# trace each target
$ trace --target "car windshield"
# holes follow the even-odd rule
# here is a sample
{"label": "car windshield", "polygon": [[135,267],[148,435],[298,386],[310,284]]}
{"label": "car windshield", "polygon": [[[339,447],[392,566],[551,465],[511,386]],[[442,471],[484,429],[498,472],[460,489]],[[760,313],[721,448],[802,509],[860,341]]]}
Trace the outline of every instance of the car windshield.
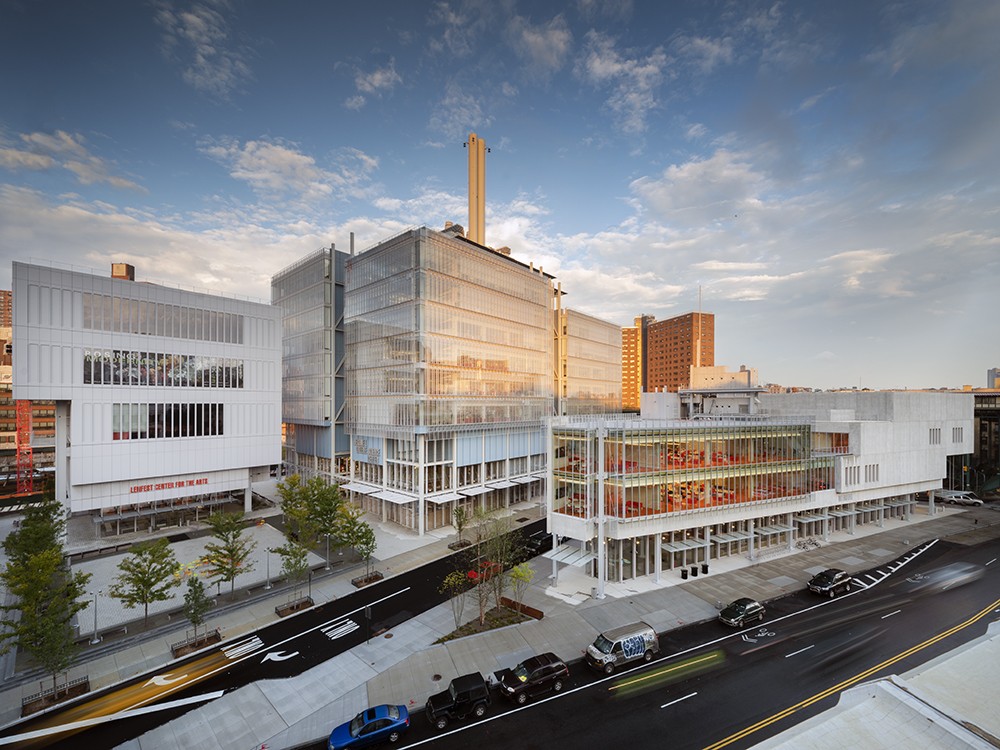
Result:
{"label": "car windshield", "polygon": [[515,677],[522,683],[527,681],[529,674],[529,672],[523,663],[517,665],[512,671]]}
{"label": "car windshield", "polygon": [[815,579],[817,583],[825,583],[830,582],[835,578],[835,573],[831,571],[825,571],[818,574]]}
{"label": "car windshield", "polygon": [[360,731],[364,725],[363,714],[360,713],[354,717],[350,723],[349,730],[351,736],[356,737],[359,735]]}
{"label": "car windshield", "polygon": [[733,602],[728,608],[731,612],[736,613],[742,613],[746,608],[747,604],[743,602]]}
{"label": "car windshield", "polygon": [[394,705],[390,705],[387,710],[387,714],[390,719],[397,720],[399,717],[399,712],[398,707]]}
{"label": "car windshield", "polygon": [[614,643],[602,635],[599,635],[593,645],[600,652],[606,654],[610,653]]}

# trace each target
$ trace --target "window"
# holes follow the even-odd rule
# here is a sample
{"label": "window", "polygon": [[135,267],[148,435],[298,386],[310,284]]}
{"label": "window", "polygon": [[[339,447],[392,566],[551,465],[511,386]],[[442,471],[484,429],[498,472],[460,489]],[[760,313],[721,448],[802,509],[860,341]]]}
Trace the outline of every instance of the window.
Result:
{"label": "window", "polygon": [[941,445],[941,428],[930,428],[929,433],[929,443],[932,445]]}

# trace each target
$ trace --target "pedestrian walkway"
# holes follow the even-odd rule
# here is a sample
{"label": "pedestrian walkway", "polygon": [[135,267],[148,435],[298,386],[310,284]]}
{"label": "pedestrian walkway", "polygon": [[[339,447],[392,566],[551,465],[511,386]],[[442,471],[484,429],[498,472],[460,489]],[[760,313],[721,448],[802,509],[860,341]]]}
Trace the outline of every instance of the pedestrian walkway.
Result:
{"label": "pedestrian walkway", "polygon": [[[801,588],[814,573],[831,566],[859,572],[892,560],[925,541],[939,537],[969,543],[1000,537],[1000,513],[988,508],[964,510],[940,507],[932,518],[922,506],[908,521],[886,520],[884,527],[858,527],[855,534],[838,533],[815,549],[791,551],[758,563],[737,555],[713,561],[708,574],[685,580],[677,571],[663,571],[658,584],[650,577],[607,585],[604,600],[592,597],[593,580],[576,569],[561,567],[553,580],[551,562],[540,557],[531,561],[536,575],[524,598],[526,604],[544,612],[544,619],[435,645],[435,641],[456,627],[450,604],[440,605],[292,679],[264,681],[236,690],[122,746],[128,750],[210,746],[238,750],[256,747],[291,748],[325,737],[334,725],[347,720],[369,704],[402,703],[421,711],[427,696],[444,688],[453,676],[477,670],[486,675],[540,651],[552,651],[565,660],[577,659],[601,629],[643,618],[660,631],[715,618],[719,606],[743,595],[766,600]],[[74,667],[89,676],[93,688],[108,686],[169,662],[172,634],[129,645]],[[420,538],[377,524],[381,557],[377,568],[388,577],[449,553],[447,530]],[[276,619],[273,598],[264,597],[221,613],[208,624],[220,628],[225,638],[233,640]],[[312,591],[317,604],[353,590],[348,579],[358,573],[346,571],[313,580]],[[37,691],[37,683],[7,691],[1,701],[4,725],[15,720],[22,694]],[[981,689],[975,700],[993,702],[1000,696],[985,696]]]}

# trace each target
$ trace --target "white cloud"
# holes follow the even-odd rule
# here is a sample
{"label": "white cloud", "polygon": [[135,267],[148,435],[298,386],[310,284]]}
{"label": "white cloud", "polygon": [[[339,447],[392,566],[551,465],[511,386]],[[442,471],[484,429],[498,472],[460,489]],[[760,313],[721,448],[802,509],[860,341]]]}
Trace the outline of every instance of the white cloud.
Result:
{"label": "white cloud", "polygon": [[709,74],[717,67],[731,64],[734,59],[734,40],[729,37],[724,37],[715,39],[699,36],[684,36],[675,41],[674,48],[680,58],[694,67],[702,74]]}
{"label": "white cloud", "polygon": [[356,74],[355,83],[359,91],[370,94],[379,94],[386,91],[390,91],[397,85],[402,83],[402,79],[396,71],[394,59],[390,59],[388,64],[367,73],[360,71]]}
{"label": "white cloud", "polygon": [[656,93],[664,79],[668,61],[667,54],[659,47],[645,54],[636,54],[631,57],[618,51],[612,38],[594,30],[586,34],[586,50],[577,66],[577,72],[586,81],[596,86],[612,89],[606,105],[614,115],[618,126],[628,134],[640,134],[648,128],[647,117],[659,104]]}
{"label": "white cloud", "polygon": [[437,0],[430,9],[429,25],[442,27],[442,31],[435,33],[430,39],[430,46],[432,50],[446,51],[456,57],[468,57],[474,53],[480,36],[488,30],[495,22],[495,4],[490,0]]}
{"label": "white cloud", "polygon": [[246,53],[236,48],[232,42],[226,18],[216,7],[232,16],[232,12],[225,0],[215,2],[192,3],[187,9],[180,10],[165,1],[158,8],[154,18],[164,32],[164,50],[169,56],[184,55],[182,76],[187,83],[203,93],[225,99],[235,90],[253,76],[246,58]]}
{"label": "white cloud", "polygon": [[73,173],[82,185],[107,184],[113,187],[146,193],[146,189],[129,179],[113,174],[112,167],[107,161],[89,152],[82,136],[59,130],[52,133],[39,132],[20,134],[19,138],[26,149],[0,148],[0,167],[15,171],[22,169],[35,170],[46,170],[60,167]]}
{"label": "white cloud", "polygon": [[378,168],[378,160],[356,149],[345,149],[341,152],[339,165],[332,169],[321,167],[313,157],[300,151],[296,144],[282,141],[260,140],[239,141],[232,138],[204,139],[200,145],[201,151],[226,167],[233,178],[245,182],[257,193],[263,195],[290,195],[308,204],[328,200],[331,196],[354,197],[364,194],[364,187],[370,176]]}
{"label": "white cloud", "polygon": [[432,109],[429,126],[433,130],[441,133],[451,140],[463,139],[468,133],[487,128],[493,123],[493,118],[486,112],[483,99],[465,90],[454,80],[447,84],[445,93],[439,104]]}
{"label": "white cloud", "polygon": [[517,55],[525,64],[530,77],[545,79],[562,68],[567,60],[572,46],[573,36],[566,21],[562,15],[558,15],[544,24],[532,25],[529,20],[521,16],[512,16],[507,29],[511,45]]}

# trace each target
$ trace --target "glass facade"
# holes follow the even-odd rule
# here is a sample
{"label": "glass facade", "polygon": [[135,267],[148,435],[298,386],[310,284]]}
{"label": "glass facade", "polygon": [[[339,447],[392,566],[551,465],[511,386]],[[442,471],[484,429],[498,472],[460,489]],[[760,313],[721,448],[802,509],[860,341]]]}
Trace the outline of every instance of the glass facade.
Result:
{"label": "glass facade", "polygon": [[586,518],[598,515],[597,475],[599,451],[603,451],[603,514],[608,517],[627,519],[773,502],[833,487],[833,455],[813,455],[811,426],[802,424],[738,423],[702,425],[685,423],[662,427],[636,426],[610,427],[601,447],[594,429],[554,429],[554,512]]}
{"label": "glass facade", "polygon": [[424,431],[447,431],[488,424],[541,421],[553,412],[551,303],[553,291],[549,277],[508,258],[434,231],[420,229],[406,233],[348,260],[345,314],[347,372],[351,373],[347,390],[347,420],[354,434],[404,434],[420,427]]}
{"label": "glass facade", "polygon": [[618,326],[573,310],[566,310],[561,313],[565,348],[563,360],[563,389],[560,412],[567,415],[578,414],[613,413],[620,412],[622,408],[622,347],[621,330]]}
{"label": "glass facade", "polygon": [[283,421],[316,425],[329,424],[333,417],[334,346],[333,293],[333,262],[330,250],[319,250],[278,274],[272,280],[272,304],[282,309],[282,413]]}

